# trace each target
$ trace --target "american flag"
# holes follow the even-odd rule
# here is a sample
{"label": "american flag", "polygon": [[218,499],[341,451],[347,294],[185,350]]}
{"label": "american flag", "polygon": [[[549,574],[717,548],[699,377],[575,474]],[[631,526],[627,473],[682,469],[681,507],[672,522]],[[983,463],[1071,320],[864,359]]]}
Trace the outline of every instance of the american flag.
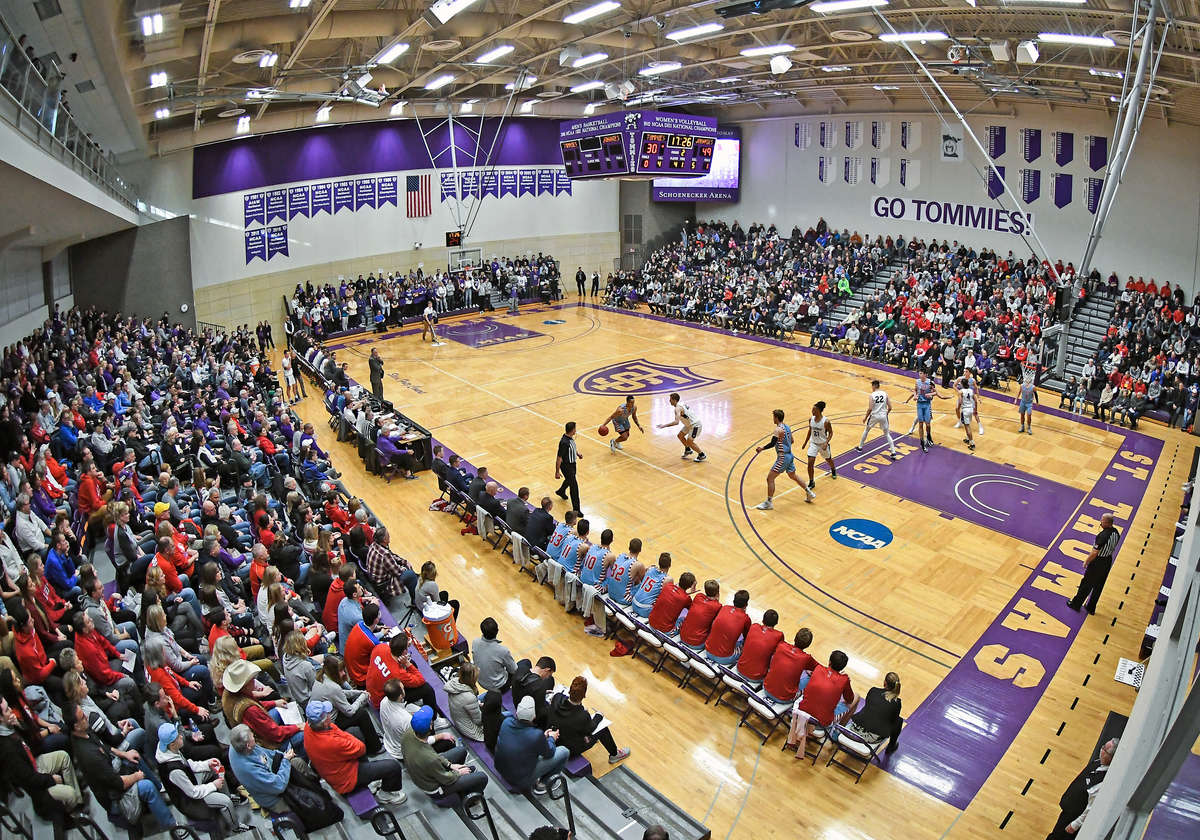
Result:
{"label": "american flag", "polygon": [[411,175],[406,177],[406,215],[411,218],[431,216],[432,209],[431,196],[431,175],[425,174],[423,175]]}

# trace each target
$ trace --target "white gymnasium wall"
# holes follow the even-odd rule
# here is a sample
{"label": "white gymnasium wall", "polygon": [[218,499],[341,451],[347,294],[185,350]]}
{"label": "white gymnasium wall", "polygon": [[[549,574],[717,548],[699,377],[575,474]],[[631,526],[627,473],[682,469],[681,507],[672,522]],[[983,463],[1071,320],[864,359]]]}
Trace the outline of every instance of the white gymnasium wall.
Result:
{"label": "white gymnasium wall", "polygon": [[[794,225],[806,227],[824,216],[829,225],[854,231],[953,240],[1024,256],[1029,252],[1020,237],[1008,232],[914,221],[916,199],[996,208],[979,173],[987,170],[984,159],[968,138],[964,138],[965,161],[943,162],[941,146],[942,126],[937,118],[881,114],[769,120],[743,123],[741,198],[739,205],[697,205],[697,218],[773,223],[786,233]],[[1167,125],[1153,116],[1147,118],[1093,264],[1105,275],[1112,270],[1180,284],[1194,295],[1200,285],[1197,269],[1200,238],[1200,128]],[[1093,218],[1086,205],[1085,178],[1106,176],[1107,170],[1092,171],[1088,164],[1085,135],[1105,135],[1111,143],[1112,121],[1092,112],[1069,109],[1030,110],[1011,118],[967,119],[987,148],[987,125],[1005,125],[1008,149],[995,162],[1005,167],[1005,180],[1022,197],[1022,168],[1041,171],[1041,197],[1019,208],[1033,216],[1034,227],[1051,255],[1079,265]],[[903,198],[909,220],[882,219],[875,215],[876,198]],[[1052,198],[1052,173],[1072,174],[1072,202],[1059,210]],[[1074,160],[1063,166],[1055,165],[1054,131],[1074,133]],[[1030,163],[1024,160],[1020,129],[1041,129],[1041,156]],[[871,148],[871,121],[879,119],[890,124],[890,146],[883,150]],[[921,139],[915,149],[900,148],[900,121],[918,122]],[[859,148],[847,149],[843,125],[847,120],[860,121],[863,132]],[[857,184],[845,183],[844,158],[860,158],[861,177]],[[871,158],[875,157],[891,170],[886,184],[871,184]],[[916,161],[915,183],[899,184],[900,158]],[[831,148],[820,147],[820,124],[823,120],[837,126]],[[819,179],[819,157],[833,158],[832,176],[826,184]],[[808,148],[797,147],[797,123],[807,124]],[[1016,209],[1007,195],[1000,200],[1007,211]],[[962,133],[956,123],[951,133]]]}
{"label": "white gymnasium wall", "polygon": [[[294,218],[288,222],[288,256],[274,255],[269,261],[245,259],[242,191],[192,201],[192,155],[188,152],[148,161],[134,168],[133,177],[149,204],[166,212],[191,214],[191,258],[198,319],[231,325],[266,318],[279,322],[282,297],[298,283],[321,282],[372,271],[408,270],[422,264],[427,271],[446,266],[445,232],[456,227],[449,204],[439,201],[438,175],[432,177],[432,216],[422,219],[405,217],[404,174],[400,172],[398,206]],[[543,251],[562,259],[565,273],[572,274],[576,265],[607,273],[618,255],[618,182],[573,182],[572,195],[485,198],[463,247],[483,247],[485,257]]]}

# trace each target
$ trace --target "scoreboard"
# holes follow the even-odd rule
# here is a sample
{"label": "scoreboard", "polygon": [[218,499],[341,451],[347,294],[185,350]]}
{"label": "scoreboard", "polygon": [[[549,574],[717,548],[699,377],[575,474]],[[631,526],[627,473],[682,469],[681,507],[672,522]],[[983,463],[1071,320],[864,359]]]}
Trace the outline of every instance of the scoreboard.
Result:
{"label": "scoreboard", "polygon": [[718,129],[714,118],[654,111],[627,111],[560,123],[560,146],[567,175],[572,178],[592,178],[667,175],[677,178],[703,177],[711,171]]}

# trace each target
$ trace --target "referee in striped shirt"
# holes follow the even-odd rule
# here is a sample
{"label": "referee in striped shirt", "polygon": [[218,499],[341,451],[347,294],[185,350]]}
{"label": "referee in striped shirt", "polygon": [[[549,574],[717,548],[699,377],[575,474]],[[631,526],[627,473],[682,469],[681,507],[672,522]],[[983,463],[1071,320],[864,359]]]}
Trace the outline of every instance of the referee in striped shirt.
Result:
{"label": "referee in striped shirt", "polygon": [[1113,563],[1114,556],[1120,537],[1120,532],[1114,527],[1112,514],[1104,514],[1101,519],[1101,528],[1096,537],[1093,550],[1084,561],[1085,569],[1077,594],[1067,602],[1074,611],[1079,611],[1087,600],[1087,612],[1094,615],[1098,601]]}
{"label": "referee in striped shirt", "polygon": [[569,489],[573,511],[581,511],[579,488],[577,480],[577,461],[582,458],[577,449],[575,438],[576,428],[576,423],[572,421],[565,424],[565,431],[559,442],[556,459],[555,479],[562,479],[562,483],[556,492],[559,497],[565,500]]}

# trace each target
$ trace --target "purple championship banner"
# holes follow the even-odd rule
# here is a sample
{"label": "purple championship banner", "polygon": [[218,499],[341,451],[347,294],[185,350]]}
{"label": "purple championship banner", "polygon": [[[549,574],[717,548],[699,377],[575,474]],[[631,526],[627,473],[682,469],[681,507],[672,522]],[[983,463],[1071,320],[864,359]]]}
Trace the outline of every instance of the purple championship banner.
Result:
{"label": "purple championship banner", "polygon": [[309,217],[310,215],[311,188],[307,185],[291,187],[288,192],[288,219],[291,220],[298,216]]}
{"label": "purple championship banner", "polygon": [[715,150],[708,175],[698,178],[655,178],[652,185],[652,200],[660,202],[685,202],[696,201],[737,203],[740,197],[740,166],[741,132],[739,127],[718,128]]}
{"label": "purple championship banner", "polygon": [[993,167],[989,167],[987,175],[987,194],[989,199],[995,199],[1004,193],[1004,185],[1003,180],[1005,173],[1005,167],[1002,165],[996,165]]}
{"label": "purple championship banner", "polygon": [[[1060,666],[1084,622],[1084,615],[1070,610],[1065,601],[1075,593],[1082,576],[1083,561],[1092,547],[1102,513],[1112,513],[1124,540],[1163,446],[1161,441],[1130,432],[1100,478],[1051,545],[1036,569],[1019,588],[1002,612],[965,655],[909,718],[904,731],[904,750],[889,761],[888,771],[961,810],[966,808],[1010,748]],[[1009,524],[1009,532],[1017,537],[1040,516],[1027,515]],[[1039,496],[1039,508],[1049,496]]]}
{"label": "purple championship banner", "polygon": [[1065,173],[1053,173],[1052,178],[1052,184],[1053,202],[1056,207],[1061,209],[1070,204],[1073,199],[1073,178],[1071,174]]}
{"label": "purple championship banner", "polygon": [[354,207],[355,211],[368,207],[374,209],[376,206],[376,178],[364,178],[355,180],[355,196]]}
{"label": "purple championship banner", "polygon": [[1041,170],[1026,168],[1021,170],[1022,192],[1022,200],[1027,204],[1034,202],[1041,196]]}
{"label": "purple championship banner", "polygon": [[1072,162],[1074,158],[1074,132],[1054,131],[1055,161],[1058,166],[1065,166]]}
{"label": "purple championship banner", "polygon": [[988,153],[991,158],[996,159],[1003,156],[1006,151],[1006,126],[1000,125],[987,125],[986,129],[988,148]]}
{"label": "purple championship banner", "polygon": [[1027,163],[1031,163],[1040,158],[1042,151],[1042,130],[1039,128],[1024,128],[1020,130],[1022,146],[1023,160]]}
{"label": "purple championship banner", "polygon": [[1108,165],[1108,140],[1107,136],[1087,135],[1085,139],[1085,143],[1088,165],[1093,172],[1097,172]]}
{"label": "purple championship banner", "polygon": [[243,197],[244,209],[244,227],[249,227],[252,223],[265,224],[266,222],[265,199],[264,194],[260,192],[247,194]]}
{"label": "purple championship banner", "polygon": [[273,220],[287,221],[287,189],[278,189],[265,192],[265,223],[269,224]]}
{"label": "purple championship banner", "polygon": [[1090,213],[1095,214],[1098,208],[1104,182],[1103,178],[1087,177],[1084,183],[1087,208]]}
{"label": "purple championship banner", "polygon": [[717,138],[717,120],[713,118],[655,111],[626,111],[560,123],[559,142],[562,163],[570,178],[611,177],[626,174],[659,174],[677,177],[700,177],[710,172]]}

